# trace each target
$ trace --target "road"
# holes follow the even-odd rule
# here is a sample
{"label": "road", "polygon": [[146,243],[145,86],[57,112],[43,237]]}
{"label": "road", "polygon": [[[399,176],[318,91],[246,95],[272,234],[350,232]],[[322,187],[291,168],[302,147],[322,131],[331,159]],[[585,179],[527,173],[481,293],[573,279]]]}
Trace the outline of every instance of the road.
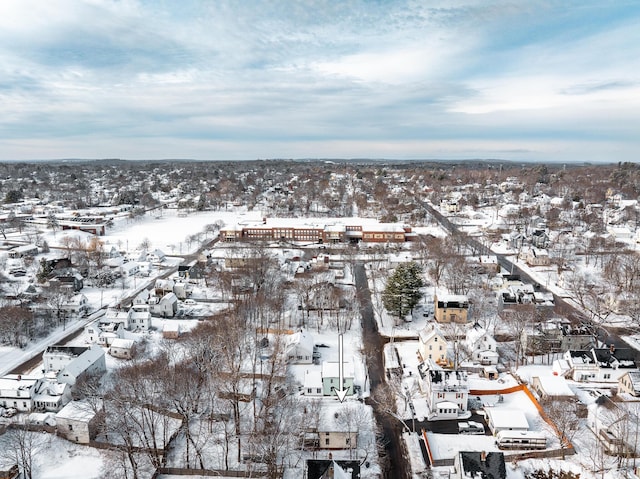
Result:
{"label": "road", "polygon": [[[365,269],[363,263],[357,263],[355,269],[355,281],[359,303],[361,308],[361,318],[363,330],[363,341],[367,351],[373,352],[367,359],[367,366],[370,383],[370,388],[373,396],[375,391],[385,380],[385,375],[383,361],[383,349],[385,341],[379,333],[374,317],[370,291],[369,291]],[[381,464],[384,477],[391,479],[411,479],[411,473],[406,451],[401,436],[402,428],[400,422],[382,410],[381,406],[372,400],[367,403],[372,406],[376,420],[381,427],[386,457],[381,457]]]}

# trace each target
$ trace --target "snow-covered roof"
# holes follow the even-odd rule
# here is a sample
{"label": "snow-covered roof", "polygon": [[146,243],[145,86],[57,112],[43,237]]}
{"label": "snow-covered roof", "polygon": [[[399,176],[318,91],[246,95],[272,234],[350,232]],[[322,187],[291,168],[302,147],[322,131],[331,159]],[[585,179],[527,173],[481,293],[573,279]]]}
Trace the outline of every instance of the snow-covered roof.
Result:
{"label": "snow-covered roof", "polygon": [[485,407],[484,409],[494,426],[494,429],[529,429],[529,424],[523,411],[517,409],[513,409],[498,407]]}
{"label": "snow-covered roof", "polygon": [[[334,362],[324,361],[322,364],[322,377],[324,378],[339,377],[339,362]],[[343,364],[343,370],[344,378],[354,378],[354,366],[352,362],[345,361]]]}
{"label": "snow-covered roof", "polygon": [[313,353],[314,343],[312,336],[306,332],[300,331],[286,337],[286,350],[289,351],[297,346],[308,352]]}
{"label": "snow-covered roof", "polygon": [[130,349],[134,346],[135,342],[133,339],[116,338],[112,341],[111,346],[113,348]]}
{"label": "snow-covered roof", "polygon": [[90,421],[96,414],[94,407],[88,403],[83,401],[71,401],[60,410],[56,415],[56,419],[65,419],[86,422]]}
{"label": "snow-covered roof", "polygon": [[569,387],[565,378],[561,376],[550,375],[548,376],[536,376],[543,390],[547,395],[552,396],[569,396],[571,397],[575,395]]}
{"label": "snow-covered roof", "polygon": [[309,388],[322,388],[322,371],[318,368],[314,368],[312,369],[307,369],[305,372],[303,387],[306,389]]}
{"label": "snow-covered roof", "polygon": [[29,389],[36,383],[37,379],[32,377],[13,374],[10,374],[0,378],[0,390],[8,390]]}

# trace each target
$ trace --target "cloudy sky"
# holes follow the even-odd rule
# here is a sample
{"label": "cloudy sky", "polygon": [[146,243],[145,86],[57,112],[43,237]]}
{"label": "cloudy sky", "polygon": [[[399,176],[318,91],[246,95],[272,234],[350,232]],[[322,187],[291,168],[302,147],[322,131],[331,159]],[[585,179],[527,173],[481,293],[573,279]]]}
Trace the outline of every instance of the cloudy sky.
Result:
{"label": "cloudy sky", "polygon": [[497,158],[517,160],[589,161],[640,161],[640,0],[419,0],[415,1],[287,0],[0,0],[0,160],[58,158],[191,158],[205,160],[249,160],[259,158]]}

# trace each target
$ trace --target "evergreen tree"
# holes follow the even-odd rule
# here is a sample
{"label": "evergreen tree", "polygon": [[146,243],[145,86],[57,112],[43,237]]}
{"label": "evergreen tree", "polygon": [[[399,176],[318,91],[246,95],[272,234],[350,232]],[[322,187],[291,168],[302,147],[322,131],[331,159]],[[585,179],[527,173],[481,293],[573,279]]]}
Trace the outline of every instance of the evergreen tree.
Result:
{"label": "evergreen tree", "polygon": [[384,306],[389,313],[395,316],[402,320],[409,313],[411,313],[422,297],[422,293],[420,290],[425,284],[423,278],[423,270],[416,262],[412,262],[399,265],[388,279],[382,297]]}

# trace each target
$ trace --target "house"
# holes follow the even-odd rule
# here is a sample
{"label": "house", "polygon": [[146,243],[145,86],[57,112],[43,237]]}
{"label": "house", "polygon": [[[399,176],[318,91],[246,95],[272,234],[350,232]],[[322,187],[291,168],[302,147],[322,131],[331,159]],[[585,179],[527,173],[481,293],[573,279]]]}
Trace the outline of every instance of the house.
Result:
{"label": "house", "polygon": [[136,295],[132,303],[133,307],[143,305],[141,306],[147,305],[150,303],[151,293],[148,289],[143,289]]}
{"label": "house", "polygon": [[573,350],[567,351],[564,355],[571,369],[568,374],[575,381],[610,382],[617,383],[619,378],[627,372],[631,370],[637,370],[634,350],[627,348],[617,348],[613,347],[607,348],[592,348],[589,350]]}
{"label": "house", "polygon": [[548,251],[545,249],[541,249],[533,247],[527,250],[525,258],[526,263],[530,266],[548,266],[550,263],[550,259]]}
{"label": "house", "polygon": [[124,263],[120,266],[119,271],[122,277],[127,278],[136,276],[140,271],[139,264],[135,261],[131,261]]}
{"label": "house", "polygon": [[467,414],[469,388],[468,386],[466,373],[462,371],[452,371],[444,370],[431,362],[424,362],[417,367],[421,378],[420,386],[425,394],[430,413],[429,420],[435,420],[456,419]]}
{"label": "house", "polygon": [[60,310],[65,312],[81,316],[86,315],[89,309],[89,305],[88,298],[83,294],[76,294],[61,304]]}
{"label": "house", "polygon": [[54,277],[48,280],[51,286],[57,286],[62,289],[68,289],[76,292],[80,291],[83,287],[83,277],[78,273],[76,273],[65,271],[61,272]]}
{"label": "house", "polygon": [[151,314],[152,314],[166,318],[175,316],[178,308],[178,299],[174,292],[170,292],[161,297],[157,303],[150,305],[150,310]]}
{"label": "house", "polygon": [[434,318],[439,323],[466,323],[468,319],[469,301],[467,295],[453,295],[440,293],[435,295],[434,300],[435,309],[434,310]]}
{"label": "house", "polygon": [[362,407],[358,404],[344,403],[323,403],[322,407],[319,412],[317,422],[311,421],[305,432],[304,440],[306,447],[316,449],[352,450],[357,449],[358,443],[358,433],[359,427],[358,422],[355,418],[359,413],[356,408]]}
{"label": "house", "polygon": [[104,351],[99,345],[93,345],[89,347],[80,347],[56,345],[48,347],[43,355],[44,367],[45,371],[52,371],[58,373],[57,378],[59,382],[68,384],[72,386],[81,378],[91,376],[100,376],[106,372],[105,355]]}
{"label": "house", "polygon": [[594,344],[594,336],[590,328],[586,326],[573,326],[570,321],[560,318],[556,318],[543,322],[539,322],[524,329],[521,336],[522,350],[529,354],[534,354],[555,353],[570,350],[581,350],[590,349]]}
{"label": "house", "polygon": [[533,376],[531,383],[531,387],[538,395],[540,399],[544,400],[548,399],[571,398],[575,397],[575,393],[570,389],[565,378],[561,376],[551,375],[545,376]]}
{"label": "house", "polygon": [[99,322],[90,324],[85,327],[85,332],[88,338],[87,341],[90,343],[96,343],[102,346],[110,346],[114,339],[120,338],[124,338],[124,323],[120,322],[108,323],[101,323]]}
{"label": "house", "polygon": [[97,435],[103,422],[104,416],[101,410],[101,404],[93,404],[83,401],[71,401],[61,410],[56,415],[56,423],[58,435],[63,437],[70,441],[83,444],[89,444]]}
{"label": "house", "polygon": [[7,408],[14,408],[20,412],[29,412],[32,408],[32,403],[33,389],[39,379],[33,377],[11,374],[0,378],[0,407]]}
{"label": "house", "polygon": [[72,398],[70,385],[46,378],[40,378],[33,387],[32,392],[32,411],[39,411],[56,412],[62,409]]}
{"label": "house", "polygon": [[342,389],[347,391],[346,395],[354,395],[354,367],[352,362],[343,362],[343,384],[339,385],[339,362],[334,362],[324,361],[322,365],[322,378],[323,396],[331,396],[335,395],[335,390]]}
{"label": "house", "polygon": [[419,333],[419,348],[418,352],[424,362],[431,359],[439,364],[446,364],[447,360],[447,343],[443,334],[435,323],[428,323]]}
{"label": "house", "polygon": [[487,423],[491,431],[494,436],[503,431],[508,431],[525,432],[529,430],[529,424],[523,411],[518,409],[512,409],[500,407],[485,407],[484,410],[486,414]]}
{"label": "house", "polygon": [[131,309],[129,315],[129,331],[149,331],[151,327],[151,314],[148,306],[142,307],[138,306]]}
{"label": "house", "polygon": [[115,358],[126,359],[132,359],[135,355],[135,341],[132,339],[123,339],[119,338],[113,340],[109,349],[109,354]]}
{"label": "house", "polygon": [[157,298],[160,298],[169,293],[173,293],[175,284],[174,280],[168,279],[156,279],[154,286],[154,293]]}
{"label": "house", "polygon": [[471,360],[482,365],[497,365],[499,358],[497,351],[497,342],[488,332],[477,323],[473,323],[475,324],[466,332],[466,336],[463,342],[463,346],[468,353]]}
{"label": "house", "polygon": [[155,249],[155,250],[147,254],[146,259],[147,257],[147,261],[151,262],[153,264],[157,264],[161,263],[165,261],[166,257],[165,253],[159,249]]}
{"label": "house", "polygon": [[27,257],[32,257],[38,254],[38,247],[33,244],[28,244],[26,245],[21,245],[9,250],[8,255],[9,258],[16,259]]}
{"label": "house", "polygon": [[305,375],[303,383],[303,394],[306,396],[315,396],[319,397],[323,395],[323,387],[322,372],[318,367],[313,369],[308,369],[305,371]]}
{"label": "house", "polygon": [[610,455],[629,457],[637,456],[640,452],[638,444],[640,417],[638,417],[637,403],[621,402],[615,402],[605,396],[600,396],[595,402],[588,407],[587,424],[603,447],[606,453]]}
{"label": "house", "polygon": [[628,371],[619,377],[618,382],[618,394],[626,393],[634,397],[640,397],[640,371],[636,370]]}
{"label": "house", "polygon": [[502,452],[492,452],[460,451],[455,458],[454,462],[455,474],[454,478],[461,479],[473,478],[484,479],[506,479],[507,476],[504,455]]}
{"label": "house", "polygon": [[180,325],[178,323],[168,322],[163,325],[162,336],[165,339],[177,339],[180,337],[181,331]]}
{"label": "house", "polygon": [[313,362],[314,344],[312,336],[306,332],[301,331],[285,337],[285,354],[289,364],[310,364]]}

